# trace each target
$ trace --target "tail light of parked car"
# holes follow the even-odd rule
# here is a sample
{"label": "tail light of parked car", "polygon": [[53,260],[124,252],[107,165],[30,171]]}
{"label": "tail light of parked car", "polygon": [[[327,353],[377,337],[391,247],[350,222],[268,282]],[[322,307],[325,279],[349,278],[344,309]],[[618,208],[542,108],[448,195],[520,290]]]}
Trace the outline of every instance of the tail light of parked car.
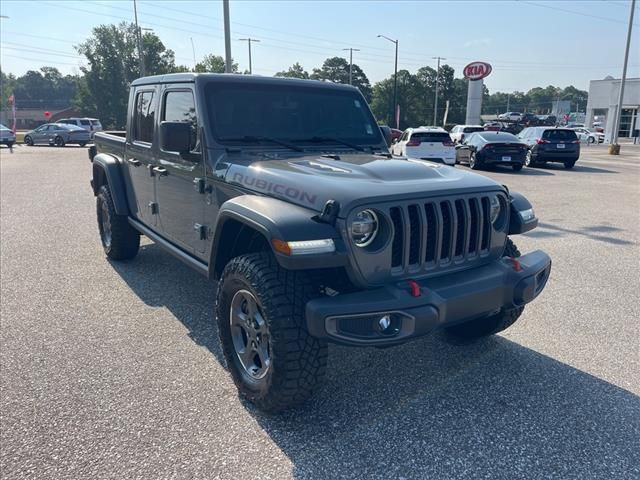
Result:
{"label": "tail light of parked car", "polygon": [[540,139],[536,139],[536,143],[539,144],[547,144],[551,143],[547,140],[546,140],[539,138]]}
{"label": "tail light of parked car", "polygon": [[415,146],[419,146],[421,144],[421,140],[418,138],[415,139],[413,138],[405,145],[409,147]]}
{"label": "tail light of parked car", "polygon": [[443,140],[442,142],[444,146],[453,146],[455,145],[453,141],[449,139],[450,140]]}

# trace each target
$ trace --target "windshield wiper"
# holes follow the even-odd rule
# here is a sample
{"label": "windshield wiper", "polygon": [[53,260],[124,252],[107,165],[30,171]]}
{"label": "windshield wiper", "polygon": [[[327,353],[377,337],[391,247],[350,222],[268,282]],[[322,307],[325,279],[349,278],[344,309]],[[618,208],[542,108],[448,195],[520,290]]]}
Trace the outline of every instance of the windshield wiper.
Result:
{"label": "windshield wiper", "polygon": [[304,149],[284,141],[269,137],[263,136],[241,136],[243,137],[221,138],[220,137],[219,141],[224,142],[228,141],[235,142],[243,142],[252,143],[269,142],[280,145],[295,151],[303,153]]}
{"label": "windshield wiper", "polygon": [[363,147],[340,139],[331,137],[315,136],[310,138],[297,140],[301,142],[322,143],[337,143],[354,149],[360,151],[364,151]]}

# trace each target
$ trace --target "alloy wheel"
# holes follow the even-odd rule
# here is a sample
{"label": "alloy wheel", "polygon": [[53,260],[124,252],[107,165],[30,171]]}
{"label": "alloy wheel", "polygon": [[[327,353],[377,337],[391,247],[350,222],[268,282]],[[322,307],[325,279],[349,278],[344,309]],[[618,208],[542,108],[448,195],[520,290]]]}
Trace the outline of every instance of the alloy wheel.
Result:
{"label": "alloy wheel", "polygon": [[256,299],[252,293],[244,289],[236,292],[231,302],[230,315],[231,336],[234,349],[240,364],[248,375],[253,379],[258,380],[264,378],[268,372],[271,364],[270,336],[267,324]]}

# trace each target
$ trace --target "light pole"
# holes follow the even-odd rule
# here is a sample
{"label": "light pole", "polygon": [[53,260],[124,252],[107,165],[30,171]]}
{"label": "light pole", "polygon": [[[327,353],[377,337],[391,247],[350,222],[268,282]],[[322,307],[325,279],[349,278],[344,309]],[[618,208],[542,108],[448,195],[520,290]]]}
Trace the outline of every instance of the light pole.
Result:
{"label": "light pole", "polygon": [[190,38],[192,49],[193,61],[194,67],[194,71],[195,71],[197,63],[196,62],[195,46],[194,45],[193,39],[191,36]]}
{"label": "light pole", "polygon": [[[619,126],[620,126],[624,92],[630,45],[635,5],[635,0],[631,1],[629,20],[623,69],[616,110],[616,115],[614,119],[613,128],[610,145],[617,145],[618,140]],[[619,146],[617,147],[609,147],[609,154],[619,154]]]}
{"label": "light pole", "polygon": [[343,48],[343,51],[350,51],[349,68],[349,85],[352,85],[352,77],[353,55],[353,51],[360,51],[359,49],[349,48]]}
{"label": "light pole", "polygon": [[229,8],[229,0],[223,0],[224,27],[225,43],[225,73],[232,73],[232,65],[231,48],[230,31]]}
{"label": "light pole", "polygon": [[[393,98],[392,115],[391,117],[393,122],[393,118],[397,116],[395,114],[397,107],[397,75],[398,53],[398,39],[394,40],[384,35],[379,34],[377,38],[383,38],[395,44],[395,56],[394,79],[394,87]],[[396,118],[396,128],[399,128],[399,120],[400,119]]]}
{"label": "light pole", "polygon": [[142,47],[141,33],[139,25],[138,26],[137,7],[136,0],[133,0],[135,24],[137,41],[138,48],[138,52],[139,68],[141,77],[144,77],[146,75],[145,70]]}
{"label": "light pole", "polygon": [[447,59],[442,57],[436,56],[438,57],[432,57],[432,59],[437,59],[437,68],[436,75],[435,90],[434,113],[434,126],[438,126],[437,119],[438,98],[439,80],[439,76],[440,62],[441,60],[445,60]]}
{"label": "light pole", "polygon": [[251,46],[252,42],[259,42],[261,41],[257,39],[247,38],[240,38],[239,41],[244,41],[248,42],[249,63],[249,74],[252,74],[252,51]]}

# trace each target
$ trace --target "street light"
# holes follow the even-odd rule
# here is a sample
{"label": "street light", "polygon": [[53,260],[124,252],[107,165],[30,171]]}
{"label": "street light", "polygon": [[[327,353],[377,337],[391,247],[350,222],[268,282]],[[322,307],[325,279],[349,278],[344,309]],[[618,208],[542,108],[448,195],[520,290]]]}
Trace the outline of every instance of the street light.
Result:
{"label": "street light", "polygon": [[252,42],[259,42],[261,41],[257,39],[247,38],[240,38],[239,41],[244,41],[248,42],[249,62],[249,74],[252,74],[252,51],[251,46]]}
{"label": "street light", "polygon": [[[379,38],[383,38],[395,44],[395,57],[394,80],[394,88],[393,99],[392,114],[391,118],[393,119],[396,115],[395,114],[397,107],[397,75],[398,53],[398,39],[394,40],[384,35],[380,34],[376,36]],[[396,128],[399,128],[399,118],[396,118]]]}
{"label": "street light", "polygon": [[435,90],[434,113],[434,125],[436,126],[438,125],[437,120],[438,98],[439,78],[440,61],[442,60],[446,60],[447,59],[442,57],[436,56],[438,57],[432,57],[432,59],[437,59],[437,66],[435,86]]}

